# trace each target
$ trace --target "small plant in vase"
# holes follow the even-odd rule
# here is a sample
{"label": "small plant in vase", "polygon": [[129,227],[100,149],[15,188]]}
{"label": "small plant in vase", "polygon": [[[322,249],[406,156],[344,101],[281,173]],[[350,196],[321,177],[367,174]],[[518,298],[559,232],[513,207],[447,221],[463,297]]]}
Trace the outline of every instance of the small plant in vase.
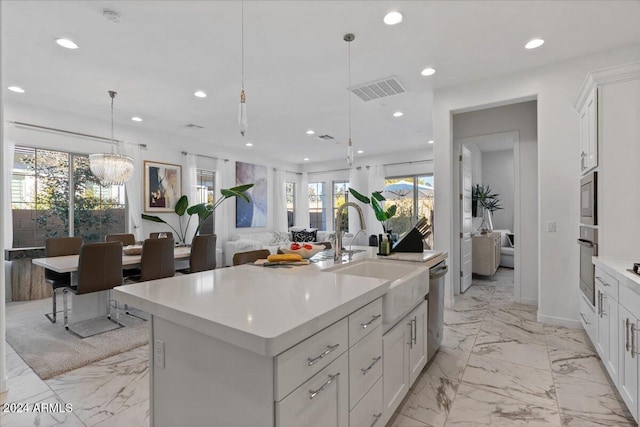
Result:
{"label": "small plant in vase", "polygon": [[493,193],[489,185],[485,187],[477,184],[473,191],[472,197],[474,202],[478,205],[483,208],[482,218],[483,218],[480,228],[481,233],[484,234],[493,230],[492,217],[494,212],[503,208],[500,204],[499,193]]}

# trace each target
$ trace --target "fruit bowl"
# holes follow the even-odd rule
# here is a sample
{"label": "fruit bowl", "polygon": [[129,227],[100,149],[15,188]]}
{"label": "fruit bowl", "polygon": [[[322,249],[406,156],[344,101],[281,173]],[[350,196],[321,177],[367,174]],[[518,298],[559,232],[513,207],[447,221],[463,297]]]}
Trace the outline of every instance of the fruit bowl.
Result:
{"label": "fruit bowl", "polygon": [[294,245],[292,245],[285,247],[280,247],[279,249],[282,253],[289,254],[297,254],[301,255],[303,259],[307,259],[324,250],[326,246],[320,245],[311,245],[307,244],[306,246],[311,247],[311,249],[305,247],[301,244],[299,249],[293,249],[290,247]]}

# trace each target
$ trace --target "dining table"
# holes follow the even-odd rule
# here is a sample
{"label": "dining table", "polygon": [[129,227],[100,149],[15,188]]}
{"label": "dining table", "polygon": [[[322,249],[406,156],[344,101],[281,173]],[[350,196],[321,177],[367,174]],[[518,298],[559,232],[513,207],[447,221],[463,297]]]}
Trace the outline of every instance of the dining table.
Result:
{"label": "dining table", "polygon": [[[102,291],[88,294],[80,295],[71,294],[71,310],[69,316],[69,323],[78,323],[87,321],[107,315],[107,307],[108,291]],[[33,259],[31,263],[59,273],[71,273],[71,283],[77,283],[77,275],[79,260],[79,255],[69,255],[64,256],[37,258]],[[174,247],[174,257],[176,261],[176,269],[188,267],[191,247]],[[141,254],[128,255],[123,252],[122,263],[123,269],[139,267],[141,262]],[[124,248],[133,249],[130,246]]]}

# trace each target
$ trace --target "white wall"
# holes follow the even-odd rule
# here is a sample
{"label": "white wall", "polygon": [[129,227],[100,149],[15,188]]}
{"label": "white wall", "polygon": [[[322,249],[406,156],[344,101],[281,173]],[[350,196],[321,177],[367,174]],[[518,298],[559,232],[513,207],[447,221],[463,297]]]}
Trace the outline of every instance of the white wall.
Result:
{"label": "white wall", "polygon": [[[500,205],[504,208],[494,212],[492,220],[494,229],[505,229],[514,230],[514,161],[513,150],[503,150],[501,151],[491,151],[482,153],[482,177],[484,186],[490,186],[493,192],[499,194]],[[537,180],[526,183],[530,186],[537,186]],[[532,117],[535,118],[535,104]],[[533,128],[535,131],[535,122]]]}
{"label": "white wall", "polygon": [[[435,90],[433,113],[435,145],[434,150],[436,197],[435,230],[436,248],[449,251],[454,247],[452,216],[453,208],[453,151],[452,114],[483,107],[498,106],[520,100],[537,99],[538,134],[538,260],[538,320],[579,327],[578,314],[578,251],[575,242],[578,229],[579,126],[577,114],[572,105],[587,73],[593,70],[625,63],[640,59],[640,45],[628,47],[560,62],[547,66],[482,80],[459,86]],[[447,304],[454,302],[451,276],[447,275]],[[545,233],[547,221],[556,221],[556,233]]]}
{"label": "white wall", "polygon": [[[6,355],[5,332],[5,289],[7,282],[5,279],[5,262],[0,262],[0,394],[6,390],[7,375],[6,377]],[[3,88],[0,92],[0,153],[3,153],[5,141],[4,134],[4,100],[2,94],[6,93],[4,90],[4,63],[2,59],[2,49],[0,46],[0,88]],[[2,155],[0,155],[0,176],[4,176],[4,161],[2,161]],[[5,200],[4,185],[0,185],[0,200]],[[5,244],[4,239],[0,238],[0,253],[4,254]],[[2,12],[4,5],[0,2],[0,27],[3,23],[3,14]],[[0,227],[4,222],[4,209],[0,209]]]}

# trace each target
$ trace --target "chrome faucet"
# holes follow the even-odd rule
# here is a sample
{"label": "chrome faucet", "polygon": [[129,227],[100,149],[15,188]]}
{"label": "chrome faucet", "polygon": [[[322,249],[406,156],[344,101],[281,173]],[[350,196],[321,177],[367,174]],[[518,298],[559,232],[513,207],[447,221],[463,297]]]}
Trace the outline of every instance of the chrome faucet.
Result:
{"label": "chrome faucet", "polygon": [[334,261],[342,261],[342,219],[341,221],[342,212],[349,206],[353,207],[357,210],[359,217],[361,230],[365,230],[366,226],[363,212],[360,206],[352,202],[347,202],[339,206],[337,210],[335,220],[335,224],[336,242],[334,250]]}

